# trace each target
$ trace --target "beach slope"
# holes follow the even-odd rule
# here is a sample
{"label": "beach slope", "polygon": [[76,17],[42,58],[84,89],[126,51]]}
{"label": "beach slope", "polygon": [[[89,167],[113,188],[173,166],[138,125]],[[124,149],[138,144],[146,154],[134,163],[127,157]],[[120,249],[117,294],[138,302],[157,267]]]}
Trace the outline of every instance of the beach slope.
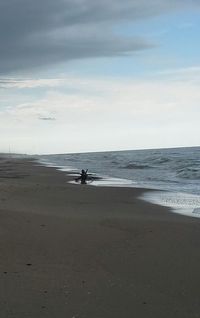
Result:
{"label": "beach slope", "polygon": [[32,160],[3,158],[0,162],[1,166],[0,173],[0,311],[2,318],[54,318],[131,318],[135,317],[142,318],[189,318],[200,317],[200,304],[199,300],[200,288],[200,224],[199,220],[174,214],[164,207],[149,204],[137,198],[145,190],[129,188],[98,187],[68,184],[69,176],[52,168],[44,167]]}

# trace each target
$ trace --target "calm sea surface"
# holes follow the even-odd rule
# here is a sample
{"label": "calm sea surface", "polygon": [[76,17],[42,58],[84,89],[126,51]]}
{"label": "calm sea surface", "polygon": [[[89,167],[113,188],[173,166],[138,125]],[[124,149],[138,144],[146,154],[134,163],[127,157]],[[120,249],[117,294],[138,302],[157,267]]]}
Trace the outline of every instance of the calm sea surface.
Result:
{"label": "calm sea surface", "polygon": [[143,199],[156,203],[172,207],[174,211],[196,217],[200,217],[200,147],[192,148],[177,148],[169,149],[147,150],[119,151],[92,153],[70,154],[46,155],[37,157],[41,163],[57,167],[65,171],[76,173],[82,169],[88,169],[90,173],[93,173],[103,178],[101,180],[92,182],[91,185],[99,185],[108,186],[112,185],[119,186],[138,187],[152,189],[152,191],[144,195]]}

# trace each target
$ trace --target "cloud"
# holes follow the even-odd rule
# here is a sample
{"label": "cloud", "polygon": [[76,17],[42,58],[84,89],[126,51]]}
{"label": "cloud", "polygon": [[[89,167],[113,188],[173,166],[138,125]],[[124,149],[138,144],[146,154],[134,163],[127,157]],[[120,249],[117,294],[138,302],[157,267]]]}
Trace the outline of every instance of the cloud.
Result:
{"label": "cloud", "polygon": [[199,86],[200,80],[200,66],[193,66],[191,67],[179,68],[164,70],[157,73],[157,76],[161,77],[163,79],[170,79],[173,81],[192,82],[195,84],[196,82]]}
{"label": "cloud", "polygon": [[[48,87],[43,96],[38,96],[36,100],[16,101],[14,106],[5,108],[0,111],[0,132],[3,137],[1,141],[1,151],[11,144],[13,151],[26,152],[74,152],[78,151],[154,147],[164,147],[199,144],[200,127],[199,122],[200,111],[199,107],[200,95],[199,85],[200,81],[196,82],[177,79],[176,74],[171,73],[159,78],[155,76],[151,80],[145,80],[96,78],[66,78],[64,84],[66,89]],[[179,72],[186,74],[191,71],[198,72],[198,66],[184,70],[180,68]],[[20,91],[23,95],[24,91]]]}
{"label": "cloud", "polygon": [[57,119],[54,117],[39,117],[40,120],[47,121],[53,121]]}
{"label": "cloud", "polygon": [[200,93],[199,90],[200,79],[195,83],[189,80],[188,82],[181,80],[173,80],[174,75],[163,79],[154,77],[151,81],[143,80],[133,80],[101,79],[96,79],[68,78],[65,83],[65,92],[74,86],[75,92],[68,93],[50,88],[45,93],[43,97],[31,102],[20,103],[11,108],[9,107],[1,111],[1,116],[5,115],[9,118],[34,124],[38,119],[45,120],[56,120],[58,125],[66,123],[76,127],[76,123],[80,126],[83,122],[83,126],[87,123],[97,123],[121,121],[127,122],[131,121],[140,122],[151,119],[154,123],[154,118],[161,118],[165,121],[169,118],[175,121],[182,117],[188,118],[185,114],[191,111],[192,117],[199,108]]}
{"label": "cloud", "polygon": [[[62,88],[66,90],[81,91],[85,90],[86,91],[100,92],[101,91],[111,91],[113,86],[114,91],[120,90],[121,83],[117,83],[115,79],[107,77],[107,81],[103,78],[98,78],[98,82],[90,78],[70,76],[64,76],[66,77],[54,78],[35,78],[31,79],[27,78],[13,78],[15,77],[0,78],[0,88],[5,89],[33,89],[38,88],[49,89],[49,88],[53,89],[58,90]],[[198,65],[189,67],[169,69],[165,70],[165,69],[158,72],[154,72],[153,76],[156,81],[159,77],[163,81],[168,81],[191,82],[199,84],[200,80],[200,66]],[[127,80],[123,79],[123,82],[126,82],[126,87],[129,87],[130,79],[128,78]],[[133,82],[135,78],[131,77],[131,82]],[[107,82],[107,88],[105,83]],[[111,85],[113,81],[114,85]]]}
{"label": "cloud", "polygon": [[7,78],[0,78],[0,88],[9,89],[22,89],[27,88],[54,87],[54,88],[63,85],[61,84],[66,82],[66,79],[58,78],[41,78],[31,79]]}
{"label": "cloud", "polygon": [[[67,62],[73,59],[79,59],[95,57],[100,57],[119,56],[129,54],[139,50],[144,50],[154,45],[146,39],[122,36],[114,33],[113,28],[119,21],[134,21],[170,11],[186,6],[189,1],[183,0],[148,0],[128,0],[124,1],[118,0],[45,0],[41,1],[37,0],[0,0],[0,43],[1,47],[0,56],[0,73],[5,74],[9,72],[14,72],[18,70],[29,69],[53,64],[61,62]],[[189,5],[190,7],[199,5],[199,1],[192,0]]]}

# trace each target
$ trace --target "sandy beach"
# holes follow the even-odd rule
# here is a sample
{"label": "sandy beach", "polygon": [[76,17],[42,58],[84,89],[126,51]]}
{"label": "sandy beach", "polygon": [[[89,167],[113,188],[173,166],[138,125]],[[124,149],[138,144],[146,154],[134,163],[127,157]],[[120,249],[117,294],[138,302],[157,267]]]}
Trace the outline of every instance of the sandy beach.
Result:
{"label": "sandy beach", "polygon": [[166,208],[144,202],[137,197],[145,190],[131,188],[97,187],[68,184],[70,177],[57,169],[42,166],[32,160],[3,158],[0,162],[0,268],[0,318],[7,318],[65,318],[148,318],[190,318],[200,317],[200,252],[200,220],[172,213]]}

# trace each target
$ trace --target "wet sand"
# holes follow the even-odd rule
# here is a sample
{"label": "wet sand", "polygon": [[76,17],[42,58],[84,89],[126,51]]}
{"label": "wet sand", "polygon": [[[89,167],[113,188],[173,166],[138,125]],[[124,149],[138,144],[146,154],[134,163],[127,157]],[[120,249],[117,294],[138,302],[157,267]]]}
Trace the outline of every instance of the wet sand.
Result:
{"label": "wet sand", "polygon": [[146,203],[136,198],[145,190],[129,188],[114,188],[67,184],[70,177],[52,168],[43,167],[30,160],[3,159],[0,163],[0,309],[0,318],[54,318],[134,318],[166,318],[189,318],[200,317],[200,220],[173,214],[166,208]]}

